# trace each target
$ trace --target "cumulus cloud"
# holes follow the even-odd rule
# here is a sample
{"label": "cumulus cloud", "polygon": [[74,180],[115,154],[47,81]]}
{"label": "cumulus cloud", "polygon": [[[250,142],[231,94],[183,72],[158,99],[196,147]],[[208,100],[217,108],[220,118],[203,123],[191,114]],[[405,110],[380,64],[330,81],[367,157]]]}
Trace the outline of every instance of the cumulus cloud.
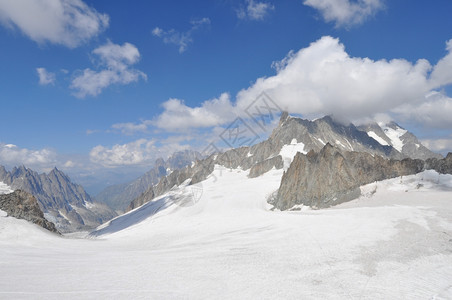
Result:
{"label": "cumulus cloud", "polygon": [[326,22],[334,22],[337,27],[347,27],[360,24],[362,23],[371,16],[375,15],[376,13],[384,8],[383,0],[304,0],[303,4],[313,8],[319,11]]}
{"label": "cumulus cloud", "polygon": [[54,73],[50,72],[48,72],[45,68],[39,67],[41,68],[36,68],[37,73],[39,77],[39,84],[41,85],[45,85],[54,84],[56,77]]}
{"label": "cumulus cloud", "polygon": [[115,44],[109,41],[106,44],[95,49],[92,53],[96,55],[99,59],[99,64],[102,69],[96,71],[88,68],[73,79],[70,87],[78,91],[74,94],[78,97],[82,98],[88,95],[95,96],[101,93],[103,89],[113,84],[120,84],[125,85],[142,79],[146,80],[147,78],[146,74],[130,66],[138,62],[140,58],[140,54],[137,48],[133,45],[129,43],[125,43],[122,45]]}
{"label": "cumulus cloud", "polygon": [[193,20],[190,23],[191,26],[190,29],[184,32],[180,32],[173,29],[168,30],[164,30],[158,27],[156,27],[150,32],[155,36],[163,39],[164,44],[173,44],[179,47],[179,53],[185,52],[189,44],[193,43],[193,35],[196,31],[205,26],[210,24],[211,22],[209,18],[201,18],[203,19]]}
{"label": "cumulus cloud", "polygon": [[449,53],[439,61],[435,67],[431,75],[431,79],[434,85],[438,86],[442,86],[451,84],[452,82],[452,39],[446,42],[446,49]]}
{"label": "cumulus cloud", "polygon": [[31,39],[39,43],[43,43],[47,42],[66,46],[70,48],[76,47],[102,32],[108,27],[109,21],[109,15],[98,13],[94,8],[90,7],[80,0],[21,0],[9,1],[0,1],[0,22],[5,26],[12,28],[17,28]]}
{"label": "cumulus cloud", "polygon": [[230,99],[230,95],[227,93],[222,93],[220,97],[208,100],[202,103],[200,107],[192,108],[184,104],[183,100],[175,99],[170,99],[162,104],[165,111],[154,120],[153,124],[160,128],[163,128],[170,131],[175,131],[193,128],[211,127],[221,125],[234,119],[235,117],[235,109]]}
{"label": "cumulus cloud", "polygon": [[35,168],[39,170],[43,170],[54,166],[57,160],[57,154],[53,150],[49,149],[29,150],[31,149],[21,148],[15,145],[11,144],[0,143],[0,162],[5,165],[10,166],[15,166],[24,165],[28,167]]}
{"label": "cumulus cloud", "polygon": [[158,157],[166,157],[173,152],[187,149],[189,145],[181,145],[176,143],[161,145],[157,145],[155,140],[140,139],[126,144],[116,144],[110,148],[99,145],[93,148],[90,152],[90,160],[95,163],[100,164],[106,167],[134,166],[145,165],[151,165]]}
{"label": "cumulus cloud", "polygon": [[246,0],[246,5],[241,7],[237,10],[237,17],[240,19],[258,20],[262,20],[268,15],[269,11],[274,10],[274,6],[268,3],[251,0]]}
{"label": "cumulus cloud", "polygon": [[417,118],[423,124],[427,126],[445,127],[450,126],[450,98],[441,96],[433,97],[432,91],[452,83],[449,78],[452,69],[444,67],[448,65],[451,50],[448,43],[448,54],[433,67],[425,58],[413,63],[403,59],[383,60],[373,60],[368,58],[352,57],[345,51],[344,45],[334,38],[326,36],[296,52],[292,51],[280,61],[273,64],[277,73],[273,76],[259,78],[249,87],[238,92],[234,103],[226,93],[219,98],[206,101],[197,107],[189,107],[180,100],[171,99],[164,103],[164,112],[155,119],[156,126],[169,130],[218,126],[231,122],[238,116],[243,116],[246,109],[263,91],[281,108],[293,114],[300,114],[309,119],[329,114],[333,114],[339,118],[352,121],[375,117],[380,114],[399,114]]}
{"label": "cumulus cloud", "polygon": [[244,108],[264,90],[282,108],[291,112],[315,117],[326,114],[333,114],[350,119],[359,118],[377,113],[385,112],[397,106],[405,103],[420,102],[431,87],[427,78],[431,67],[428,61],[420,60],[414,63],[401,59],[375,61],[368,58],[351,57],[346,53],[344,45],[340,43],[338,39],[326,36],[313,43],[309,47],[299,50],[296,54],[292,53],[279,64],[279,68],[276,75],[266,78],[260,78],[250,87],[239,92],[237,96],[237,105]]}

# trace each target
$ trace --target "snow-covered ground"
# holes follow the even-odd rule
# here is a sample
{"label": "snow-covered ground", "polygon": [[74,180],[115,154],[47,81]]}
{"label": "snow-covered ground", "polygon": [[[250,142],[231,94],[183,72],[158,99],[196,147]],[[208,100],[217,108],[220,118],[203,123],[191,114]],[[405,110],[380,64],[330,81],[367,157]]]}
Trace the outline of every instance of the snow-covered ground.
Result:
{"label": "snow-covered ground", "polygon": [[195,187],[184,186],[102,226],[95,235],[85,239],[74,236],[60,238],[24,221],[0,216],[0,298],[23,299],[113,299],[121,298],[136,299],[414,299],[452,299],[452,176],[429,172],[375,183],[362,187],[363,197],[326,210],[270,211],[265,198],[278,188],[282,170],[273,170],[258,178],[249,179],[245,171],[216,167],[214,174]]}

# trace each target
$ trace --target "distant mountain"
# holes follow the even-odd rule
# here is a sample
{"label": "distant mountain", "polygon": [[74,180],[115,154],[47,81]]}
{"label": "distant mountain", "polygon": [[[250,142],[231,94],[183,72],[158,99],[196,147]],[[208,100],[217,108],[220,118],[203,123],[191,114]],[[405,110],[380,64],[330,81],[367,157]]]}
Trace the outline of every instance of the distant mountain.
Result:
{"label": "distant mountain", "polygon": [[154,167],[142,176],[133,181],[127,183],[114,185],[108,187],[95,196],[95,200],[105,204],[118,212],[122,212],[127,208],[131,201],[135,199],[152,186],[158,183],[161,177],[168,175],[174,170],[180,169],[184,167],[192,164],[197,160],[201,159],[202,155],[198,152],[189,150],[176,152],[165,161],[161,157],[155,161]]}
{"label": "distant mountain", "polygon": [[288,170],[297,151],[305,154],[310,151],[319,152],[328,144],[334,145],[334,147],[342,151],[361,152],[379,156],[383,158],[400,160],[406,158],[441,158],[442,156],[434,153],[422,146],[415,136],[394,123],[381,127],[377,124],[372,124],[366,127],[357,127],[352,124],[344,124],[334,120],[330,115],[313,121],[292,117],[287,114],[283,113],[277,126],[267,140],[253,146],[231,149],[223,153],[214,154],[198,162],[194,165],[172,172],[131,202],[128,211],[138,207],[188,180],[193,184],[204,180],[213,172],[215,163],[232,169],[239,168],[243,170],[249,170],[249,177],[257,177],[267,172],[273,168]]}
{"label": "distant mountain", "polygon": [[27,192],[36,197],[46,219],[54,223],[60,232],[70,232],[84,230],[89,230],[110,219],[116,216],[116,213],[105,205],[100,203],[94,202],[91,198],[85,191],[82,186],[72,183],[68,176],[56,168],[47,174],[44,173],[40,174],[23,166],[19,167],[15,167],[9,172],[2,166],[0,166],[0,180],[15,190],[19,189]]}
{"label": "distant mountain", "polygon": [[393,121],[387,124],[381,123],[374,123],[358,126],[358,129],[366,132],[371,137],[378,141],[381,145],[386,146],[390,145],[406,157],[418,159],[438,158],[439,159],[443,157],[441,155],[433,152],[421,144],[414,134],[403,128]]}

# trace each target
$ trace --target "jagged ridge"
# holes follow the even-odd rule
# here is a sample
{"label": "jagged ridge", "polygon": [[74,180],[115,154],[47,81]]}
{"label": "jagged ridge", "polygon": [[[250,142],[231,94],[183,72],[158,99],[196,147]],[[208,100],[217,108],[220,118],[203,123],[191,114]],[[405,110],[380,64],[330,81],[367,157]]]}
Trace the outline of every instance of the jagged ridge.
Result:
{"label": "jagged ridge", "polygon": [[3,181],[14,189],[21,189],[31,194],[37,198],[40,207],[46,217],[56,225],[59,231],[64,232],[69,232],[81,230],[89,230],[116,216],[116,213],[104,205],[93,201],[83,188],[82,186],[72,183],[67,175],[55,168],[47,174],[44,173],[40,174],[23,166],[13,168],[10,173],[2,166],[0,166],[0,181]]}

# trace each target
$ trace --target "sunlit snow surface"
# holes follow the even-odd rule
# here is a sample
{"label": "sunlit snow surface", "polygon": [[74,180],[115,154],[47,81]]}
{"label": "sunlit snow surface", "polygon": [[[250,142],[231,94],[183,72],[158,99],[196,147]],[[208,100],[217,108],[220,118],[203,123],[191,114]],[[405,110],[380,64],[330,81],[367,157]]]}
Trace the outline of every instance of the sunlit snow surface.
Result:
{"label": "sunlit snow surface", "polygon": [[389,145],[384,139],[379,136],[374,132],[372,131],[367,132],[368,135],[374,139],[379,143],[384,146],[388,146]]}
{"label": "sunlit snow surface", "polygon": [[394,129],[388,126],[382,125],[380,123],[381,128],[383,129],[385,134],[390,138],[392,146],[397,150],[401,152],[404,145],[403,140],[402,142],[401,137],[408,131],[398,127],[396,128],[398,129]]}
{"label": "sunlit snow surface", "polygon": [[[270,211],[265,198],[278,188],[282,170],[273,170],[257,178],[247,179],[247,172],[216,167],[215,172],[197,187],[204,190],[192,205],[181,205],[174,197],[163,196],[105,225],[91,239],[60,238],[24,221],[0,216],[0,298],[19,299],[261,299],[452,299],[452,176],[428,172],[375,183],[362,187],[363,197],[331,209],[292,211]],[[173,195],[189,195],[187,186],[172,191]]]}
{"label": "sunlit snow surface", "polygon": [[305,146],[302,142],[298,143],[296,139],[293,139],[290,144],[286,145],[283,146],[280,152],[281,158],[282,156],[284,166],[284,170],[288,169],[295,156],[297,152],[300,152],[304,154],[308,153],[304,150]]}

